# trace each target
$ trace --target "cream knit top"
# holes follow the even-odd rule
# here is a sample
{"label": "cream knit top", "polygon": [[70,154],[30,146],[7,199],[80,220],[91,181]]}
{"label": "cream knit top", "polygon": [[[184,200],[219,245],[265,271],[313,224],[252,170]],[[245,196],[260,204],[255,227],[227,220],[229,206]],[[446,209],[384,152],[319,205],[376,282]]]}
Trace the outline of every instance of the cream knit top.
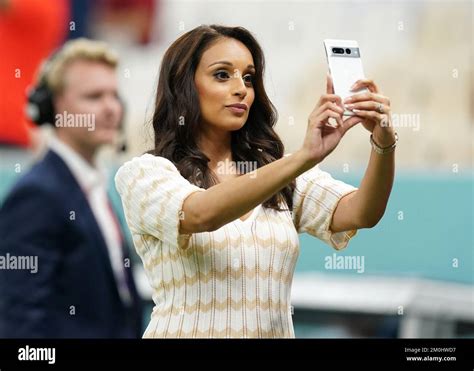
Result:
{"label": "cream knit top", "polygon": [[145,154],[125,163],[118,171],[115,178],[116,187],[121,197],[127,222],[131,232],[136,250],[142,260],[153,294],[154,308],[143,338],[232,337],[267,338],[294,337],[290,297],[292,280],[299,251],[298,233],[307,233],[320,239],[337,250],[345,248],[350,238],[356,234],[356,230],[336,233],[332,233],[329,228],[333,213],[341,197],[355,190],[353,186],[334,179],[316,166],[296,178],[296,187],[293,198],[293,210],[279,212],[258,205],[245,221],[237,219],[214,231],[190,234],[179,234],[179,224],[183,202],[191,193],[205,190],[190,183],[181,175],[173,163],[166,158]]}

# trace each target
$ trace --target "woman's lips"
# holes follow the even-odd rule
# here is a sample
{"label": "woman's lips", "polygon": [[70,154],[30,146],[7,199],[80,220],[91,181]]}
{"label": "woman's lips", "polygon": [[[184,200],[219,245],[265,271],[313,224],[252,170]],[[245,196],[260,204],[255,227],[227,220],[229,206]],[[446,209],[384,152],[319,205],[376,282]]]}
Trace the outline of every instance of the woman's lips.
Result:
{"label": "woman's lips", "polygon": [[227,108],[233,113],[237,115],[241,115],[245,113],[246,109],[233,106],[229,106],[225,107]]}
{"label": "woman's lips", "polygon": [[237,103],[226,106],[231,112],[235,113],[233,114],[241,115],[246,111],[248,107],[246,104],[242,103]]}

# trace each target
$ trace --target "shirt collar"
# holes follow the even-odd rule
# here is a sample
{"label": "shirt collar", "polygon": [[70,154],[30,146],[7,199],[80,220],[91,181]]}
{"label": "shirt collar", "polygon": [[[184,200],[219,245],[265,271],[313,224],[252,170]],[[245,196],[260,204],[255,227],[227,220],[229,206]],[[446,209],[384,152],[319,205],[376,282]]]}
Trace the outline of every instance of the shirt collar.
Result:
{"label": "shirt collar", "polygon": [[105,173],[102,169],[98,168],[96,164],[93,166],[90,164],[80,155],[69,146],[54,135],[52,135],[48,143],[49,148],[55,152],[65,163],[82,188],[87,192],[98,186],[102,186],[105,187],[106,181]]}

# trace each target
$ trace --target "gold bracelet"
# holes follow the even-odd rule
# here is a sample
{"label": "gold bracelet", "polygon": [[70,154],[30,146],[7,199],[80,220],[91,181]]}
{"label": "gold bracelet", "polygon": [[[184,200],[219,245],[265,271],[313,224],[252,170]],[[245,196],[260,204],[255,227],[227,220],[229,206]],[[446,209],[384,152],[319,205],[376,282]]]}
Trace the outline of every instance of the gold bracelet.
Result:
{"label": "gold bracelet", "polygon": [[391,145],[387,147],[381,147],[377,144],[375,142],[373,138],[373,134],[370,135],[370,142],[375,152],[382,155],[388,153],[392,152],[394,151],[398,141],[398,135],[395,131],[395,142]]}

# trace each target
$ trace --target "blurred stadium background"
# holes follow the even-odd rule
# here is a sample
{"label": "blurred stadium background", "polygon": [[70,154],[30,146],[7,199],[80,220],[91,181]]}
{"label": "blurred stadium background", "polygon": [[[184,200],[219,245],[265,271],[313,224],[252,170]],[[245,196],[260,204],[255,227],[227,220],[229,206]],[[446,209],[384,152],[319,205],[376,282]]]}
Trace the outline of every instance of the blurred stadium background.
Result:
{"label": "blurred stadium background", "polygon": [[[107,41],[118,51],[121,59],[119,70],[121,91],[127,106],[125,131],[127,150],[118,154],[113,148],[101,153],[101,160],[110,168],[110,189],[119,210],[120,201],[113,187],[113,173],[124,161],[151,148],[150,120],[161,57],[172,41],[185,32],[201,24],[219,24],[244,26],[254,33],[264,49],[267,64],[266,89],[279,113],[277,128],[289,154],[300,147],[305,133],[308,115],[325,89],[326,61],[323,46],[324,38],[358,39],[366,75],[375,80],[383,93],[391,98],[395,128],[400,138],[397,150],[397,174],[391,198],[384,219],[373,230],[361,230],[344,251],[336,253],[317,239],[300,234],[301,252],[293,285],[294,326],[297,337],[474,337],[473,226],[473,125],[474,120],[473,27],[473,3],[469,1],[337,1],[215,1],[111,0],[89,1],[70,1],[71,13],[66,21],[70,38],[85,36]],[[361,126],[348,133],[339,146],[320,166],[337,178],[354,185],[360,184],[370,151],[368,134]],[[13,154],[0,159],[0,194],[2,198],[14,181],[43,151],[41,146],[26,157],[21,172],[13,170],[18,158]],[[326,262],[337,257],[364,260],[363,269],[329,269]],[[151,310],[150,291],[145,277],[139,272],[138,277],[143,298],[148,303],[146,323]],[[48,129],[42,130],[41,136],[48,136]]]}

